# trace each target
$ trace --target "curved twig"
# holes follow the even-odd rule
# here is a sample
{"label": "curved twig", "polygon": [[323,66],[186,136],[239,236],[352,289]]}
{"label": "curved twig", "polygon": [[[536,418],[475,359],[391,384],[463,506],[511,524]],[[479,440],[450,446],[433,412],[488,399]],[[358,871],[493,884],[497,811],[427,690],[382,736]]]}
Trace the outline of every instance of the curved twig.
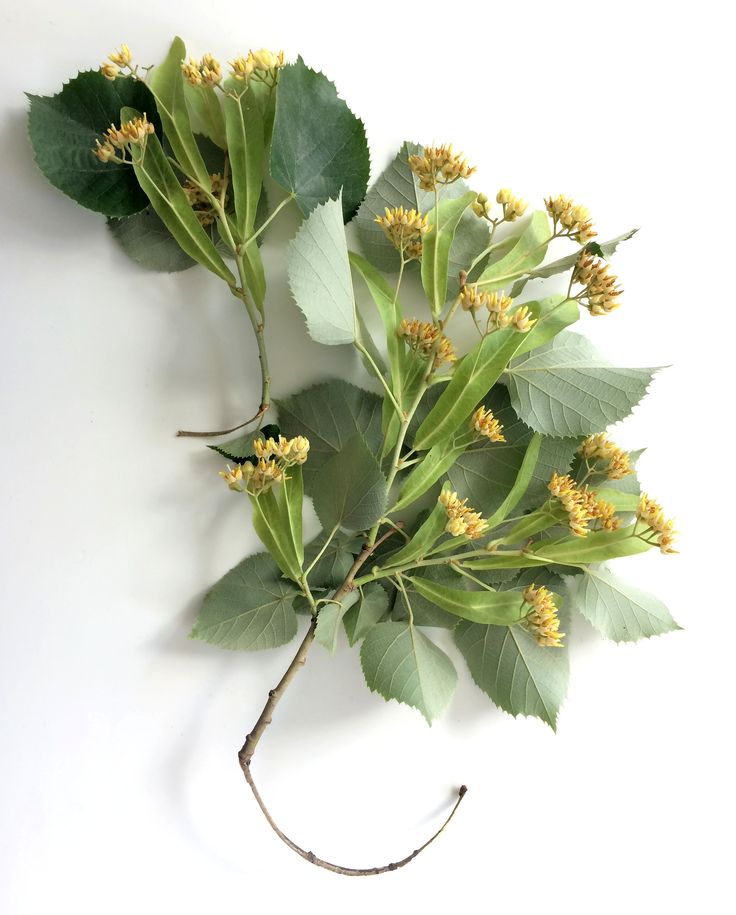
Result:
{"label": "curved twig", "polygon": [[249,419],[233,427],[223,430],[197,432],[199,431],[177,430],[176,437],[219,437],[239,430],[261,419],[269,409],[270,404],[261,405],[261,406],[255,415]]}
{"label": "curved twig", "polygon": [[[372,868],[351,868],[331,863],[304,849],[288,837],[275,822],[257,788],[251,772],[251,761],[261,737],[272,720],[272,714],[286,689],[296,674],[305,664],[307,655],[315,637],[317,617],[313,616],[308,630],[293,659],[276,687],[270,690],[267,701],[256,723],[246,739],[238,754],[239,762],[245,778],[265,818],[278,837],[291,849],[310,863],[339,874],[350,876],[363,876],[376,875],[395,870],[411,862],[442,833],[453,817],[467,791],[465,784],[459,788],[457,799],[449,815],[440,828],[423,844],[401,860]],[[336,591],[333,600],[339,601],[355,587],[353,581],[357,573],[376,548],[403,525],[397,525],[371,545],[365,544],[353,564],[341,587]]]}
{"label": "curved twig", "polygon": [[250,763],[241,761],[241,768],[261,810],[272,829],[287,846],[310,863],[336,873],[348,876],[366,876],[377,875],[396,870],[408,864],[433,842],[437,839],[451,821],[463,798],[467,792],[465,784],[459,788],[457,799],[449,815],[439,829],[424,843],[405,857],[398,861],[379,866],[367,868],[351,868],[326,861],[313,853],[304,849],[288,837],[275,822],[264,802],[254,782],[250,768]]}

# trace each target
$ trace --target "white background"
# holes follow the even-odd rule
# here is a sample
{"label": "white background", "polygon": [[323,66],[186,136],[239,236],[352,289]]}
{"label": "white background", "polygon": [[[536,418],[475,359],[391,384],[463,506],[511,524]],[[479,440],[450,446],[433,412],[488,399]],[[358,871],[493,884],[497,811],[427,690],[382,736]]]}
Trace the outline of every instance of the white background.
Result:
{"label": "white background", "polygon": [[[732,523],[733,218],[732,53],[726,3],[367,4],[181,2],[175,15],[142,0],[116,4],[27,0],[2,12],[2,427],[2,759],[0,912],[16,915],[53,911],[81,913],[282,911],[423,912],[733,912],[733,608],[729,527]],[[617,314],[580,325],[613,360],[630,365],[666,365],[645,401],[614,433],[626,447],[648,446],[639,466],[646,487],[675,514],[682,532],[680,556],[630,559],[619,572],[665,599],[684,631],[636,645],[605,644],[581,618],[571,637],[571,689],[556,736],[541,723],[503,715],[474,687],[452,646],[462,680],[446,719],[429,729],[417,713],[366,691],[355,652],[343,644],[332,658],[317,645],[253,763],[264,794],[287,833],[323,856],[351,865],[373,865],[405,855],[435,829],[462,780],[471,790],[447,833],[404,871],[356,882],[311,867],[279,844],[258,811],[236,763],[237,749],[294,648],[259,654],[228,653],[186,638],[207,586],[255,547],[245,506],[218,481],[220,462],[199,443],[174,438],[177,427],[213,427],[244,418],[257,399],[255,350],[246,321],[218,280],[198,269],[176,276],[144,274],[115,249],[100,216],[81,209],[48,185],[34,166],[26,139],[24,90],[47,95],[125,40],[143,64],[159,61],[176,31],[197,55],[210,50],[225,60],[250,47],[282,47],[328,73],[367,126],[376,175],[404,139],[452,141],[480,167],[475,186],[492,192],[504,184],[538,204],[543,194],[564,192],[589,205],[603,238],[643,227],[614,260],[627,294]],[[311,344],[285,289],[278,232],[265,249],[271,274],[269,339],[278,396],[334,374],[361,378],[354,355]]]}

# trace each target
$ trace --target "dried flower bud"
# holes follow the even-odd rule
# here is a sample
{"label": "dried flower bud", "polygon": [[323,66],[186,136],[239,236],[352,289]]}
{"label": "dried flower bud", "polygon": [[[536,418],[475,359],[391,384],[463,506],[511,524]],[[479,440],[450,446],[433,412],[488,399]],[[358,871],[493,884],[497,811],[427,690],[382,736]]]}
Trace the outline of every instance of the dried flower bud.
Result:
{"label": "dried flower bud", "polygon": [[472,540],[482,537],[489,529],[488,521],[482,518],[481,514],[467,507],[467,499],[460,500],[456,492],[445,490],[439,495],[439,502],[444,507],[447,514],[448,520],[445,530],[453,536],[464,536]]}
{"label": "dried flower bud", "polygon": [[457,357],[452,342],[442,334],[437,326],[428,322],[422,322],[416,319],[410,321],[403,319],[398,331],[399,335],[405,339],[408,345],[418,353],[428,357],[434,349],[435,353],[434,366],[436,369],[443,364],[454,362]]}
{"label": "dried flower bud", "polygon": [[565,633],[559,632],[559,617],[553,594],[543,586],[536,588],[533,583],[523,591],[524,602],[531,605],[531,608],[524,618],[522,624],[533,636],[539,645],[545,647],[561,647]]}
{"label": "dried flower bud", "polygon": [[492,411],[481,406],[475,410],[471,419],[471,428],[479,434],[493,442],[505,442],[506,440],[502,433],[503,428],[499,420],[495,418]]}
{"label": "dried flower bud", "polygon": [[424,147],[422,154],[411,155],[408,160],[410,168],[419,179],[421,189],[429,191],[433,190],[439,185],[449,184],[461,178],[467,178],[476,171],[475,167],[469,166],[466,159],[454,152],[451,145],[433,146]]}

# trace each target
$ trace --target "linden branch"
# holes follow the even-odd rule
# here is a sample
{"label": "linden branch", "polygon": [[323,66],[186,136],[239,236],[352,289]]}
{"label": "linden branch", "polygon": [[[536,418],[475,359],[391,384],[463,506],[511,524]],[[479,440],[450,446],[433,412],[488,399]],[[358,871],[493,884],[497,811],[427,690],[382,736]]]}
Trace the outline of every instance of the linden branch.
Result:
{"label": "linden branch", "polygon": [[[255,783],[251,770],[251,762],[261,738],[272,721],[273,713],[286,690],[306,661],[309,650],[315,638],[317,616],[313,615],[309,628],[293,659],[276,687],[269,691],[268,698],[258,719],[246,738],[238,754],[239,762],[245,778],[265,818],[278,837],[293,851],[310,863],[336,873],[348,876],[363,876],[376,875],[395,870],[411,862],[442,833],[453,817],[467,791],[464,785],[459,788],[457,799],[449,815],[439,829],[422,845],[400,860],[377,866],[364,868],[352,868],[329,862],[300,846],[286,835],[274,821]],[[379,545],[396,532],[396,528],[392,528],[373,544],[365,544],[356,558],[343,583],[331,600],[341,602],[347,594],[355,588],[354,579],[358,572]]]}

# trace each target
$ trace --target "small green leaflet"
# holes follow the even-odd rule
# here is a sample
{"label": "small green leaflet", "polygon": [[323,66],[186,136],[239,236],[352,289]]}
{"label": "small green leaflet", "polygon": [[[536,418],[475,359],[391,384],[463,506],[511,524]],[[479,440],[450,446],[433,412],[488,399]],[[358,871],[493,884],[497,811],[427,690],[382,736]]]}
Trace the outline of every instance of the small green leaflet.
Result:
{"label": "small green leaflet", "polygon": [[523,614],[521,608],[523,604],[520,592],[497,592],[483,589],[471,591],[451,587],[426,579],[410,576],[406,576],[418,592],[428,600],[450,613],[461,618],[485,624],[508,625],[518,622]]}
{"label": "small green leaflet", "polygon": [[[458,624],[458,618],[429,600],[414,587],[413,580],[420,579],[458,589],[464,589],[470,581],[458,573],[447,564],[439,564],[432,566],[422,567],[412,571],[412,580],[404,579],[405,591],[411,607],[413,621],[416,626],[435,628],[453,629]],[[410,617],[404,596],[400,591],[396,591],[392,609],[392,620],[403,621]]]}
{"label": "small green leaflet", "polygon": [[575,584],[571,586],[575,605],[584,617],[606,638],[617,642],[634,641],[680,629],[664,604],[657,598],[619,579],[605,566],[586,567],[584,574],[575,578]]}
{"label": "small green leaflet", "polygon": [[293,599],[299,592],[295,585],[282,577],[278,567],[267,553],[258,553],[245,559],[223,577],[205,596],[201,610],[190,637],[227,649],[249,650],[270,649],[286,643],[295,636],[297,628],[297,618],[292,606]]}
{"label": "small green leaflet", "polygon": [[342,216],[342,208],[339,197],[317,206],[303,222],[295,238],[290,244],[287,263],[290,288],[297,304],[304,314],[310,336],[317,342],[329,345],[352,344],[356,336],[356,317],[351,274]]}
{"label": "small green leaflet", "polygon": [[628,415],[643,397],[657,368],[619,368],[611,366],[584,337],[564,331],[549,343],[514,360],[508,370],[508,384],[513,408],[523,421],[535,430],[551,436],[581,436],[599,432]]}
{"label": "small green leaflet", "polygon": [[509,281],[533,269],[543,261],[551,235],[548,217],[544,211],[535,211],[519,236],[517,241],[504,256],[490,264],[478,278],[478,283],[485,292],[502,289],[508,286]]}
{"label": "small green leaflet", "polygon": [[[345,579],[353,563],[354,555],[360,551],[361,545],[361,539],[351,534],[345,534],[338,531],[309,573],[309,582],[311,587],[333,589],[339,587]],[[305,548],[304,568],[309,568],[323,548],[329,533],[322,530]]]}
{"label": "small green leaflet", "polygon": [[358,591],[352,591],[347,594],[340,603],[325,603],[319,610],[315,632],[315,640],[334,655],[337,647],[337,640],[341,622],[345,614],[358,600]]}
{"label": "small green leaflet", "polygon": [[438,208],[430,211],[429,216],[430,230],[424,238],[421,262],[421,271],[422,283],[434,315],[438,317],[444,306],[447,297],[450,251],[461,218],[476,197],[475,192],[471,191],[456,198],[441,201]]}
{"label": "small green leaflet", "polygon": [[302,466],[306,492],[311,495],[315,476],[323,464],[336,453],[358,432],[362,435],[369,450],[377,453],[381,445],[381,397],[337,378],[327,382],[315,385],[285,399],[277,401],[281,431],[287,438],[303,434],[310,440],[310,452],[308,461]]}
{"label": "small green leaflet", "polygon": [[358,603],[352,606],[343,616],[343,622],[350,646],[354,645],[359,641],[387,614],[389,606],[389,594],[379,583],[372,583],[364,587]]}
{"label": "small green leaflet", "polygon": [[256,457],[254,453],[254,439],[259,438],[267,439],[271,437],[277,439],[280,433],[279,427],[274,424],[267,424],[260,429],[236,437],[220,444],[207,445],[208,448],[218,453],[230,461],[241,463],[248,460],[252,463],[256,463]]}
{"label": "small green leaflet", "polygon": [[331,529],[338,525],[349,530],[360,530],[368,528],[378,520],[386,510],[387,482],[374,455],[369,449],[359,432],[353,437],[319,469],[313,487],[314,507],[324,528]]}
{"label": "small green leaflet", "polygon": [[124,217],[143,210],[149,202],[129,165],[100,162],[92,152],[96,142],[113,123],[119,124],[121,107],[131,107],[146,113],[160,136],[161,126],[153,96],[144,83],[130,77],[120,77],[110,82],[98,71],[85,71],[66,83],[60,93],[51,97],[28,95],[30,103],[28,129],[36,163],[51,184],[83,206],[111,217]]}
{"label": "small green leaflet", "polygon": [[223,110],[231,174],[231,178],[238,239],[245,240],[253,233],[262,186],[265,154],[263,116],[252,88],[246,88],[242,81],[230,77],[224,84]]}
{"label": "small green leaflet", "polygon": [[373,627],[364,638],[360,653],[362,669],[369,689],[380,694],[387,700],[394,699],[419,710],[429,724],[444,713],[452,697],[457,681],[457,673],[449,657],[418,629],[407,622],[382,622]]}
{"label": "small green leaflet", "polygon": [[306,215],[317,205],[337,196],[342,191],[341,203],[345,222],[353,216],[365,194],[370,170],[369,153],[363,124],[338,96],[334,85],[323,74],[308,68],[300,57],[297,62],[286,66],[280,72],[271,150],[271,174],[275,181],[294,195],[301,211]]}

